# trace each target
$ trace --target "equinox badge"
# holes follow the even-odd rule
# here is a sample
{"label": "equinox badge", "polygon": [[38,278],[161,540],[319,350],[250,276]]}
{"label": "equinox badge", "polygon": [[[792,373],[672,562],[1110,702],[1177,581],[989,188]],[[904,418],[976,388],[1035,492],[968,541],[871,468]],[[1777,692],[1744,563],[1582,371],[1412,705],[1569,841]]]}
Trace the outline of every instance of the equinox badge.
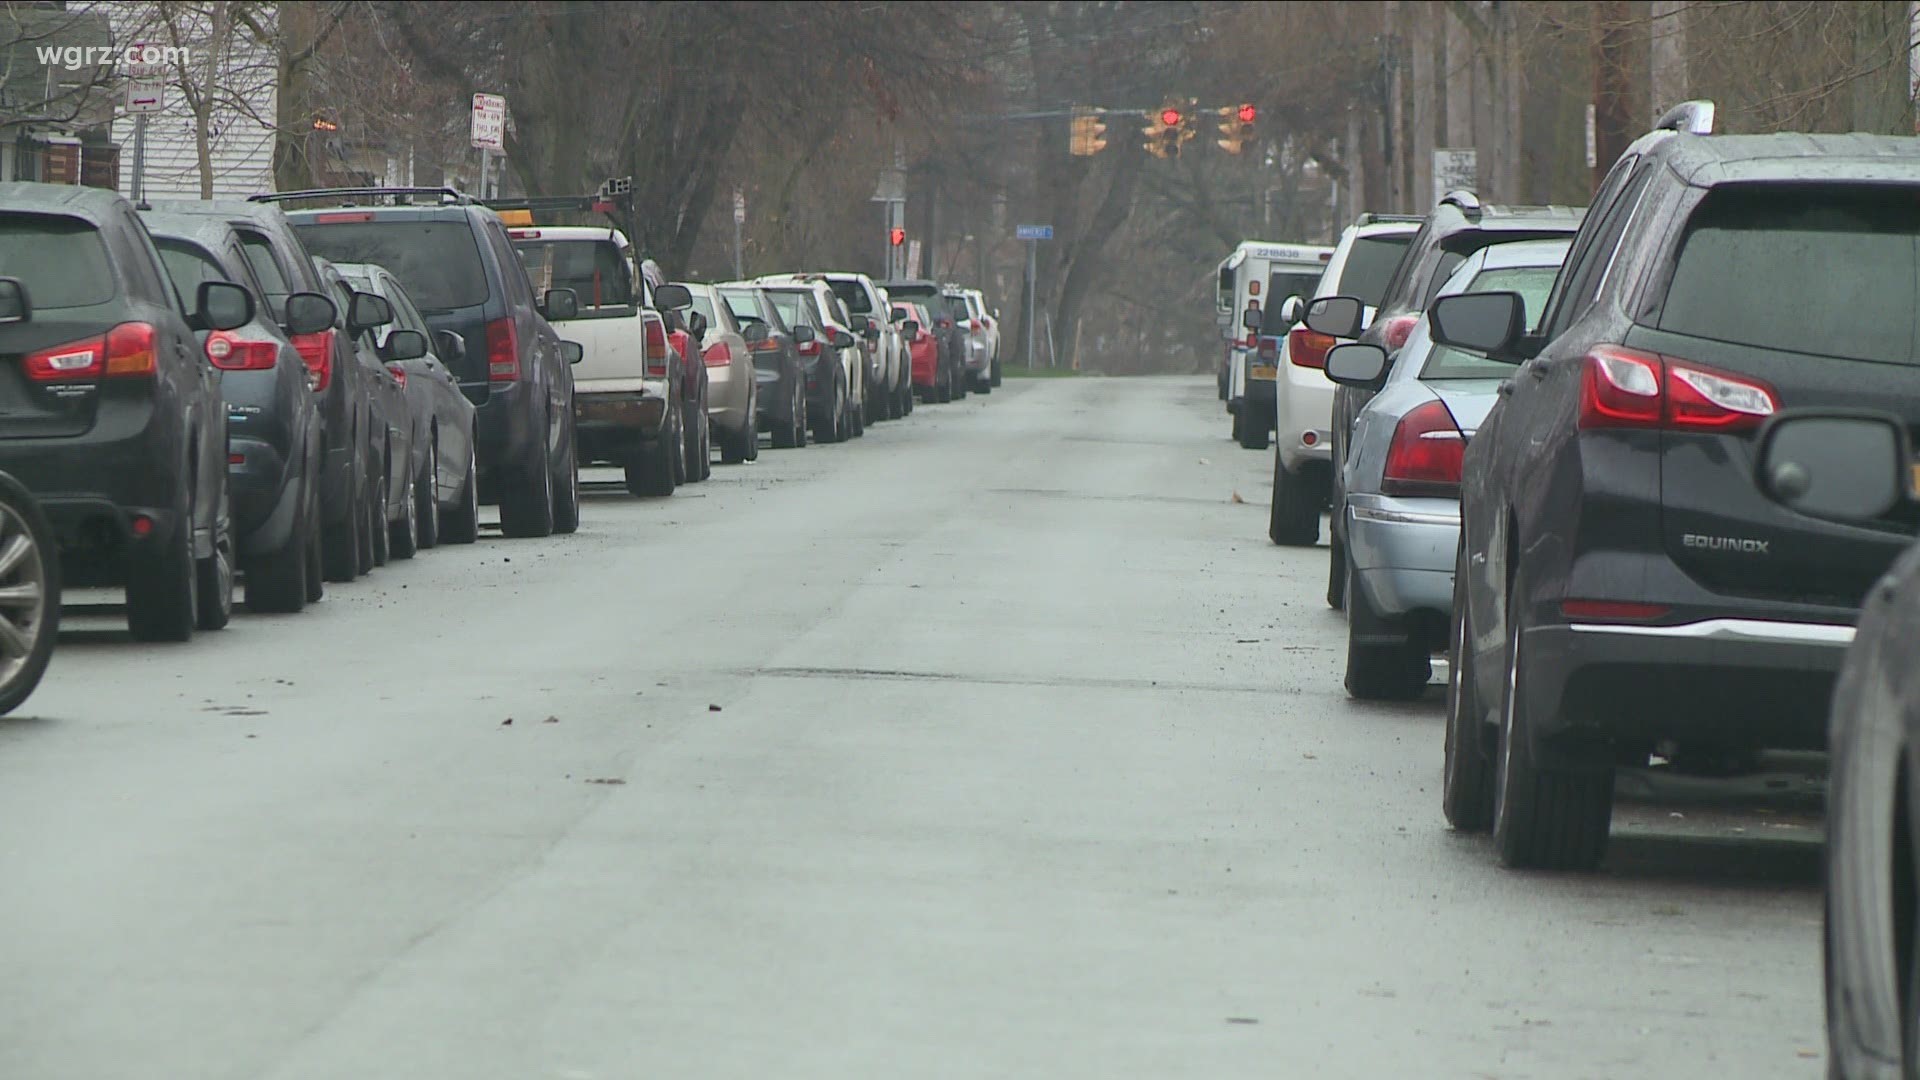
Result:
{"label": "equinox badge", "polygon": [[1682,536],[1683,547],[1713,551],[1727,551],[1748,554],[1765,555],[1769,554],[1769,541],[1727,536],[1710,536],[1687,533]]}

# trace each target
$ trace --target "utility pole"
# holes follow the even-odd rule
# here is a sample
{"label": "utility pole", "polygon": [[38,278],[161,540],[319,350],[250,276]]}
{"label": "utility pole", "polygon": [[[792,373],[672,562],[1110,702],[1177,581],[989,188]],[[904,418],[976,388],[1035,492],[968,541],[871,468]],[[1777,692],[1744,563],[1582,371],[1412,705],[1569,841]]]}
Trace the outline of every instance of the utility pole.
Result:
{"label": "utility pole", "polygon": [[1653,0],[1651,5],[1650,110],[1651,118],[1655,119],[1666,110],[1689,98],[1689,75],[1686,61],[1684,16],[1685,0]]}

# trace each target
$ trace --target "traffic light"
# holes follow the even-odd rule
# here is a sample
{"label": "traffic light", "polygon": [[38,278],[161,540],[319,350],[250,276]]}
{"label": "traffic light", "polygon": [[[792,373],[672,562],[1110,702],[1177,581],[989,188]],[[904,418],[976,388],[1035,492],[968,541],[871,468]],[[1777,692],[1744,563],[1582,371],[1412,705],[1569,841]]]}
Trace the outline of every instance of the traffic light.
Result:
{"label": "traffic light", "polygon": [[1146,139],[1143,145],[1147,152],[1159,158],[1177,157],[1180,152],[1180,144],[1192,136],[1185,131],[1189,120],[1176,105],[1168,104],[1150,116],[1150,123],[1141,130]]}
{"label": "traffic light", "polygon": [[895,226],[891,228],[889,232],[890,245],[894,247],[902,246],[905,242],[906,234],[904,228]]}
{"label": "traffic light", "polygon": [[1092,156],[1106,147],[1107,143],[1102,137],[1107,127],[1098,114],[1076,110],[1076,114],[1071,119],[1070,153],[1075,156]]}
{"label": "traffic light", "polygon": [[1225,107],[1217,110],[1223,122],[1217,128],[1224,137],[1215,142],[1226,153],[1240,154],[1251,137],[1254,123],[1257,118],[1257,108],[1251,104],[1242,104],[1236,107]]}

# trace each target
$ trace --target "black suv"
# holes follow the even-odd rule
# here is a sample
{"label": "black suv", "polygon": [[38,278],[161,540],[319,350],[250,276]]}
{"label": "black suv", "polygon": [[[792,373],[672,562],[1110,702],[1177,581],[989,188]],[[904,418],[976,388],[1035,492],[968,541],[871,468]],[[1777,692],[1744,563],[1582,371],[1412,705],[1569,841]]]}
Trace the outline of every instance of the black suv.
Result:
{"label": "black suv", "polygon": [[[1583,209],[1560,206],[1484,206],[1473,192],[1455,191],[1444,196],[1410,242],[1387,286],[1370,325],[1361,326],[1366,301],[1357,297],[1325,297],[1312,302],[1305,320],[1309,329],[1338,338],[1353,338],[1385,348],[1391,356],[1397,353],[1421,315],[1460,263],[1482,248],[1501,243],[1570,236],[1580,227]],[[1330,569],[1327,599],[1331,607],[1343,607],[1346,572],[1342,475],[1348,436],[1360,411],[1373,396],[1374,390],[1342,385],[1335,388],[1331,422],[1332,458],[1330,501]]]}
{"label": "black suv", "polygon": [[[452,189],[370,188],[291,192],[253,197],[265,201],[327,201],[331,208],[293,210],[288,215],[311,252],[336,263],[371,263],[384,266],[400,280],[433,330],[460,334],[467,357],[453,365],[463,393],[476,405],[475,432],[482,501],[498,503],[505,535],[532,537],[577,530],[579,511],[572,372],[558,336],[546,318],[571,319],[578,311],[574,292],[556,288],[537,298],[498,214]],[[433,203],[371,206],[340,205],[354,200],[421,197],[437,200]]]}
{"label": "black suv", "polygon": [[228,282],[202,281],[190,303],[175,288],[148,232],[128,202],[113,192],[71,185],[0,183],[0,381],[0,466],[38,496],[57,534],[66,585],[125,585],[129,628],[138,640],[186,640],[195,629],[219,629],[230,617],[235,555],[228,514],[227,419],[218,376],[195,333],[232,330],[252,322],[255,303],[245,288]]}
{"label": "black suv", "polygon": [[1465,451],[1462,538],[1456,568],[1444,807],[1456,829],[1490,828],[1508,865],[1590,868],[1605,850],[1616,764],[1643,765],[1653,751],[1674,761],[1739,762],[1760,749],[1824,747],[1826,707],[1866,591],[1912,541],[1917,516],[1910,504],[1857,524],[1798,515],[1768,499],[1751,481],[1761,425],[1785,407],[1876,408],[1920,426],[1920,335],[1912,284],[1920,274],[1920,140],[1860,135],[1705,136],[1711,105],[1691,102],[1629,148],[1605,179],[1537,321],[1512,292],[1443,297],[1428,313],[1434,339],[1518,365]]}

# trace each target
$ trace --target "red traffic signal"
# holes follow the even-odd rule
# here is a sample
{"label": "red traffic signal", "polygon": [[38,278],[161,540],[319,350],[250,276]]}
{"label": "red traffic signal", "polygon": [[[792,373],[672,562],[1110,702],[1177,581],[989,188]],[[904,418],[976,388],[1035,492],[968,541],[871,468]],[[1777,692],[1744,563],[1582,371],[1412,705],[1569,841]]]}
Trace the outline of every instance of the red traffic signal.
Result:
{"label": "red traffic signal", "polygon": [[1177,127],[1181,120],[1181,114],[1177,109],[1169,107],[1163,109],[1159,115],[1161,123],[1168,127]]}
{"label": "red traffic signal", "polygon": [[1251,104],[1243,104],[1238,108],[1237,115],[1238,120],[1243,123],[1250,124],[1254,122],[1257,118],[1257,111],[1255,106]]}
{"label": "red traffic signal", "polygon": [[892,227],[889,232],[890,245],[898,247],[904,244],[906,234],[904,228],[898,227]]}

